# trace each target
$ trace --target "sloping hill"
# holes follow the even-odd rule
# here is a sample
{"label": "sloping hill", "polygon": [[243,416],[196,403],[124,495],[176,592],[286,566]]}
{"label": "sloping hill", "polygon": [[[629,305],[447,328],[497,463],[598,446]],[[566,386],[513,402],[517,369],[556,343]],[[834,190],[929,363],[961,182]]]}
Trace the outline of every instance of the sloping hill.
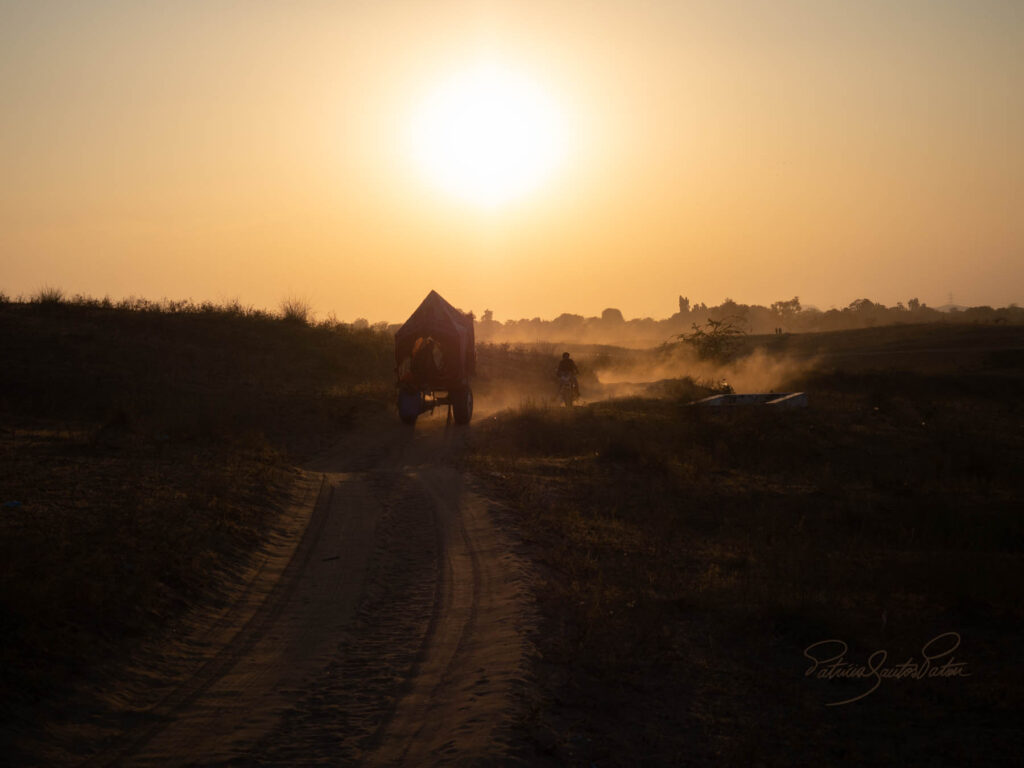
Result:
{"label": "sloping hill", "polygon": [[255,546],[287,500],[294,475],[293,460],[321,448],[363,410],[383,408],[392,395],[392,340],[386,331],[290,321],[235,306],[156,305],[112,306],[93,301],[49,303],[0,303],[0,534],[0,699],[3,703],[4,740],[31,721],[36,706],[59,699],[62,686],[108,658],[121,656],[196,600],[210,598],[210,585]]}

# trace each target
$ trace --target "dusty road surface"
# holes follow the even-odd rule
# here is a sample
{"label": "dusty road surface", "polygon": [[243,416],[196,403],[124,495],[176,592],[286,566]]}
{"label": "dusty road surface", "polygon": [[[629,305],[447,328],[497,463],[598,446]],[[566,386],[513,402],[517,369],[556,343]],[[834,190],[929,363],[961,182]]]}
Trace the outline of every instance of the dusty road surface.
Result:
{"label": "dusty road surface", "polygon": [[527,568],[501,523],[498,508],[473,490],[451,464],[471,428],[446,427],[443,418],[423,418],[413,431],[389,417],[360,427],[307,467],[305,493],[221,615],[201,621],[164,656],[167,666],[180,670],[173,685],[151,679],[149,702],[131,712],[131,726],[90,763],[101,765],[375,765],[502,764],[517,751],[512,728],[527,682],[527,634],[533,624],[526,594]]}

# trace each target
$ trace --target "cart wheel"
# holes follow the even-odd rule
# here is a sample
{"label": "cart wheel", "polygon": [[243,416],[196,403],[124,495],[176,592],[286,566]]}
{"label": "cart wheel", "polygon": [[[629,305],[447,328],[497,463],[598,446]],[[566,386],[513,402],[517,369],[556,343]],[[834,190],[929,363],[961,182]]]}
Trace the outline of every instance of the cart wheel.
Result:
{"label": "cart wheel", "polygon": [[468,386],[464,389],[459,389],[452,392],[451,397],[453,413],[456,424],[464,425],[469,423],[471,419],[473,410],[473,397],[471,389]]}
{"label": "cart wheel", "polygon": [[417,418],[422,411],[422,394],[419,392],[411,392],[404,390],[400,390],[398,396],[398,410],[399,416],[402,422],[409,425],[415,424]]}

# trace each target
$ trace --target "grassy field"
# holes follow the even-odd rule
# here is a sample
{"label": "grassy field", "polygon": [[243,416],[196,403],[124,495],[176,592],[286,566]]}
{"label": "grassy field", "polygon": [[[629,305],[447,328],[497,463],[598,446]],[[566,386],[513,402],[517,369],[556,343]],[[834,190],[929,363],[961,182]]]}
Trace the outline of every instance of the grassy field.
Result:
{"label": "grassy field", "polygon": [[[725,366],[696,360],[677,345],[650,350],[574,347],[586,406],[569,411],[552,406],[553,371],[563,347],[479,345],[478,413],[468,435],[464,467],[514,510],[537,565],[536,597],[544,620],[537,638],[537,692],[523,726],[535,762],[556,765],[716,765],[1012,763],[1024,750],[1017,719],[1023,707],[1024,572],[1020,466],[1024,465],[1024,333],[1016,327],[943,325],[743,339],[742,360]],[[364,411],[392,407],[392,339],[385,330],[311,321],[300,302],[277,316],[233,306],[69,301],[58,295],[0,306],[0,649],[1,739],[31,725],[35,711],[59,699],[67,684],[168,626],[254,547],[287,499],[296,461],[323,448]],[[852,666],[954,661],[964,665],[941,677],[887,679],[824,677],[825,640],[842,640]],[[725,384],[801,390],[810,396],[806,409],[700,408],[690,404]]]}
{"label": "grassy field", "polygon": [[[539,694],[526,724],[539,760],[574,765],[1000,764],[1018,760],[1024,746],[1019,724],[1024,666],[1019,646],[1024,615],[1024,523],[1020,466],[1024,466],[1024,334],[1013,328],[884,329],[759,341],[777,347],[768,353],[817,362],[798,366],[782,387],[810,393],[806,409],[704,408],[688,404],[707,391],[679,380],[673,397],[613,399],[570,411],[527,404],[475,427],[468,465],[515,508],[542,570],[538,593],[545,626],[537,641]],[[944,677],[886,677],[872,693],[875,678],[819,677],[840,645],[811,646],[827,639],[846,643],[846,663],[865,668],[873,653],[876,670],[912,661],[937,667],[955,658]],[[632,376],[664,353],[628,353]]]}
{"label": "grassy field", "polygon": [[138,302],[117,305],[91,300],[66,301],[58,294],[32,302],[0,302],[0,358],[5,362],[0,384],[0,697],[4,735],[30,725],[37,707],[60,699],[67,683],[105,661],[122,657],[149,634],[159,631],[198,599],[209,598],[210,587],[262,539],[267,525],[288,498],[296,460],[317,450],[348,426],[357,413],[390,405],[393,388],[392,340],[387,332],[329,323],[313,324],[293,306],[281,318],[239,307]]}

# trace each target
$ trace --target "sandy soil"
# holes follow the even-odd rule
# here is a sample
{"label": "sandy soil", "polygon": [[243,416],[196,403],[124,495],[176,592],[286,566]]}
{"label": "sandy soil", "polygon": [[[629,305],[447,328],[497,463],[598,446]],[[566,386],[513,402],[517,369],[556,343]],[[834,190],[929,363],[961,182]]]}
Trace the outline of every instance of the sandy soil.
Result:
{"label": "sandy soil", "polygon": [[114,716],[78,722],[81,756],[102,745],[88,765],[421,765],[517,762],[513,726],[527,692],[528,636],[534,622],[527,594],[528,569],[501,519],[501,510],[475,490],[448,462],[464,442],[467,428],[445,427],[443,419],[425,417],[412,431],[391,418],[363,425],[309,465],[293,508],[218,611],[198,611],[177,638],[143,652],[124,682],[96,695]]}

